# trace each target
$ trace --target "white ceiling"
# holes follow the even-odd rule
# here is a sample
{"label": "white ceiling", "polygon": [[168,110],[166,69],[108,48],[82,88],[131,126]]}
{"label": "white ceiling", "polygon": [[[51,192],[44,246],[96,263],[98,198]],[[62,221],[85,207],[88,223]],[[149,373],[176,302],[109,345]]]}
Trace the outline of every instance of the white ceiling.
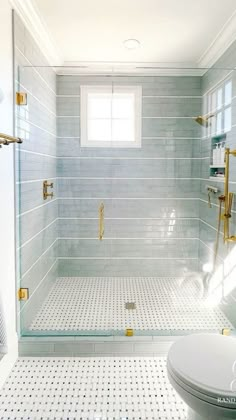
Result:
{"label": "white ceiling", "polygon": [[[236,9],[236,0],[98,0],[32,0],[31,4],[35,5],[40,17],[57,49],[60,53],[63,62],[118,62],[173,63],[198,63],[222,30],[224,26],[233,15]],[[141,47],[136,50],[128,50],[123,47],[123,40],[134,37],[140,41]]]}

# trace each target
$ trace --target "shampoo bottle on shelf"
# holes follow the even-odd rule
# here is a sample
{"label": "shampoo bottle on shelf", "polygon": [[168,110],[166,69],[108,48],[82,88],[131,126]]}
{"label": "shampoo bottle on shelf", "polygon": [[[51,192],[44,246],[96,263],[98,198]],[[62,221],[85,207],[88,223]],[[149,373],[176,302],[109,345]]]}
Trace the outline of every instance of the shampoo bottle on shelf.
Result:
{"label": "shampoo bottle on shelf", "polygon": [[222,166],[224,165],[225,151],[225,143],[222,142],[221,144],[220,151],[220,161]]}
{"label": "shampoo bottle on shelf", "polygon": [[220,165],[221,163],[221,153],[220,142],[217,146],[216,151],[216,165]]}
{"label": "shampoo bottle on shelf", "polygon": [[217,147],[216,144],[213,150],[213,162],[212,160],[213,165],[216,165],[217,164],[216,159],[217,151]]}

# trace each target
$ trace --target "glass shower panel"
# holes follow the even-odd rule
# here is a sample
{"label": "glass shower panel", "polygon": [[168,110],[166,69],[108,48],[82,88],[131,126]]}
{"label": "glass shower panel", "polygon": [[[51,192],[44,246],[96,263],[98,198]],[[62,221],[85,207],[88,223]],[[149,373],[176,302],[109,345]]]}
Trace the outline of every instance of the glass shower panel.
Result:
{"label": "glass shower panel", "polygon": [[[16,132],[23,140],[23,144],[16,147],[16,183],[18,267],[18,287],[29,289],[29,299],[18,302],[22,335],[38,336],[45,335],[124,335],[129,328],[136,335],[162,335],[185,334],[196,331],[219,331],[224,327],[234,328],[233,303],[235,295],[230,274],[234,269],[234,245],[229,245],[230,253],[222,242],[222,225],[216,271],[213,276],[212,270],[219,206],[218,196],[224,193],[224,166],[221,162],[225,146],[235,149],[235,74],[227,70],[215,69],[204,71],[201,76],[143,75],[120,74],[116,75],[83,75],[76,69],[40,67],[21,66],[16,77],[16,90],[27,92],[27,106],[16,106]],[[140,86],[142,90],[142,147],[111,146],[105,147],[81,147],[81,86],[109,86],[114,93],[116,86]],[[233,154],[230,158],[230,192],[235,192],[235,159]],[[230,223],[232,235],[235,231],[235,203],[233,202]],[[217,147],[220,153],[217,164],[213,165],[213,150]],[[117,104],[116,113],[125,112],[125,106]],[[119,140],[124,139],[123,114]],[[216,193],[211,192],[209,198],[207,185],[217,189]],[[220,114],[221,128],[213,126]],[[46,185],[48,195],[43,197],[43,185]],[[229,280],[222,283],[222,274]],[[222,98],[217,94],[220,90],[224,92]],[[115,131],[119,125],[115,120]]]}

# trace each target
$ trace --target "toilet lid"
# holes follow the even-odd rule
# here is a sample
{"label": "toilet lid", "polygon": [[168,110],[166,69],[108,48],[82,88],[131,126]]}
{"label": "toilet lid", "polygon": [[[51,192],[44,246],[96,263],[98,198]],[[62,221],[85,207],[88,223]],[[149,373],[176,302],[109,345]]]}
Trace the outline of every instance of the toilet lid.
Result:
{"label": "toilet lid", "polygon": [[[197,334],[184,337],[174,343],[171,348],[168,355],[168,364],[169,368],[177,378],[191,388],[216,399],[230,399],[229,404],[231,408],[236,408],[236,338],[228,337],[216,334]],[[227,402],[222,400],[223,405]]]}

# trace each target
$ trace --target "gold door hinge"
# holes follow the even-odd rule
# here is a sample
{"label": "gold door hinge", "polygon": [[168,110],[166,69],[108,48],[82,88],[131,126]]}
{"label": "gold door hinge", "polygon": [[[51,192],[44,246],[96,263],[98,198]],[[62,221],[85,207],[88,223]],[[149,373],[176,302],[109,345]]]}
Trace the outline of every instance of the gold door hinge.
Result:
{"label": "gold door hinge", "polygon": [[29,298],[29,289],[27,288],[20,288],[18,291],[18,300],[28,300]]}
{"label": "gold door hinge", "polygon": [[223,329],[222,330],[222,335],[229,336],[231,334],[231,330],[229,328],[225,328]]}
{"label": "gold door hinge", "polygon": [[134,335],[134,330],[132,329],[126,329],[125,334],[125,335],[129,337]]}
{"label": "gold door hinge", "polygon": [[27,105],[27,93],[23,92],[16,92],[16,104],[19,105]]}

